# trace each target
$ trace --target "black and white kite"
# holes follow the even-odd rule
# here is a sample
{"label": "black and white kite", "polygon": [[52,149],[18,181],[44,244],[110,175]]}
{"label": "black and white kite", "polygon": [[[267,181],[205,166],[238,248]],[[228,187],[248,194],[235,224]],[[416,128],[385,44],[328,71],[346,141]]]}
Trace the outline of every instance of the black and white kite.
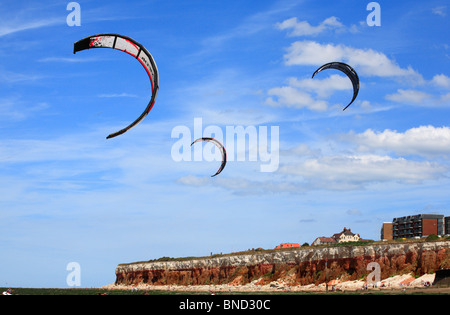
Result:
{"label": "black and white kite", "polygon": [[330,68],[339,70],[343,72],[348,76],[352,83],[353,87],[353,97],[351,101],[343,110],[344,110],[351,105],[356,98],[358,94],[359,90],[359,78],[355,70],[350,66],[344,63],[340,62],[331,62],[326,64],[325,64],[320,67],[313,73],[312,78],[319,72],[326,69],[330,69]]}
{"label": "black and white kite", "polygon": [[124,133],[138,124],[146,117],[154,105],[159,87],[159,82],[157,66],[151,54],[141,44],[126,36],[115,34],[106,33],[104,34],[100,34],[89,36],[74,43],[74,53],[87,49],[98,48],[110,48],[119,50],[127,53],[136,58],[142,65],[145,69],[150,79],[152,90],[151,98],[143,113],[132,123],[128,126],[107,136],[107,139],[115,137]]}
{"label": "black and white kite", "polygon": [[222,156],[222,162],[220,167],[217,172],[213,175],[210,177],[213,177],[221,173],[225,166],[227,161],[227,157],[225,148],[219,141],[214,138],[208,137],[202,137],[192,142],[191,147],[194,143],[202,141],[207,141],[213,143],[220,149]]}

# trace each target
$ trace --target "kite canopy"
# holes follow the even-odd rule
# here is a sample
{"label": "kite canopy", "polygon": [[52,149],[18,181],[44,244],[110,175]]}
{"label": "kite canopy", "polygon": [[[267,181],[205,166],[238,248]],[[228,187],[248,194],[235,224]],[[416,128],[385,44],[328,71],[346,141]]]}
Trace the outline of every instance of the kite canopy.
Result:
{"label": "kite canopy", "polygon": [[352,83],[353,87],[353,97],[351,101],[343,110],[350,106],[357,96],[359,91],[359,78],[355,70],[350,66],[344,63],[340,62],[331,62],[326,64],[325,64],[320,67],[313,73],[312,78],[319,72],[326,69],[330,69],[330,68],[339,70],[343,72],[348,76]]}
{"label": "kite canopy", "polygon": [[191,147],[194,143],[202,141],[207,141],[215,144],[221,150],[222,158],[222,162],[220,167],[217,172],[213,175],[210,177],[213,177],[221,173],[225,166],[227,161],[227,158],[226,151],[223,145],[217,140],[213,138],[209,137],[202,137],[192,142]]}
{"label": "kite canopy", "polygon": [[159,82],[157,66],[151,54],[139,43],[129,37],[121,35],[105,33],[106,34],[100,34],[89,36],[74,43],[74,54],[79,51],[95,48],[110,48],[119,50],[128,53],[137,59],[145,69],[150,79],[152,90],[152,96],[144,112],[132,123],[128,126],[112,134],[108,135],[107,139],[112,138],[124,133],[138,124],[145,118],[152,108],[155,102],[155,101],[159,87]]}

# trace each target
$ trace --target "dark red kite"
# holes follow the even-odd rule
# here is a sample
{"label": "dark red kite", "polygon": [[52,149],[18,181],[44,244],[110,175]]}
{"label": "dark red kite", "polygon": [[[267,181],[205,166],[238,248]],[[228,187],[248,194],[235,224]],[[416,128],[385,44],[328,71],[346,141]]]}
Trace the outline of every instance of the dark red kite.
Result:
{"label": "dark red kite", "polygon": [[350,106],[357,96],[359,91],[359,78],[356,72],[353,68],[346,64],[341,62],[332,62],[325,64],[320,67],[313,73],[312,78],[319,72],[323,70],[331,68],[339,70],[343,72],[348,76],[352,83],[353,87],[353,97],[351,101],[343,110]]}
{"label": "dark red kite", "polygon": [[210,177],[213,177],[221,173],[225,166],[227,161],[227,158],[226,151],[223,145],[217,140],[213,138],[209,137],[203,137],[194,141],[191,145],[191,147],[194,143],[202,141],[207,141],[213,143],[221,150],[222,158],[222,162],[220,167],[217,172],[213,175]]}
{"label": "dark red kite", "polygon": [[151,54],[139,43],[129,37],[116,34],[99,34],[95,35],[89,36],[74,43],[74,53],[87,49],[98,48],[110,48],[120,50],[129,54],[137,59],[145,69],[150,79],[152,90],[152,96],[144,112],[132,123],[128,126],[118,131],[107,136],[107,139],[112,138],[124,133],[138,124],[146,117],[154,105],[159,87],[159,82],[157,66]]}

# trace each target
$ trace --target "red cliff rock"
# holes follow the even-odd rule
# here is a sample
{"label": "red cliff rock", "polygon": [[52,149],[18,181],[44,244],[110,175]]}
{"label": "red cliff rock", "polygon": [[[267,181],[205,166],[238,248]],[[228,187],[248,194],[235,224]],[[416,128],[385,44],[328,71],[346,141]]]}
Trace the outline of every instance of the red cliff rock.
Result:
{"label": "red cliff rock", "polygon": [[118,265],[116,269],[116,284],[129,285],[145,284],[156,285],[200,285],[219,284],[242,285],[257,280],[257,284],[267,284],[273,281],[281,280],[290,285],[320,284],[328,279],[355,280],[363,278],[373,270],[367,270],[367,265],[371,262],[377,262],[380,266],[382,280],[392,275],[411,273],[418,276],[441,269],[450,268],[450,241],[439,241],[437,242],[426,242],[387,244],[377,244],[361,246],[316,247],[300,248],[292,250],[259,251],[253,254],[233,255],[210,258],[202,258],[185,261],[145,262]]}

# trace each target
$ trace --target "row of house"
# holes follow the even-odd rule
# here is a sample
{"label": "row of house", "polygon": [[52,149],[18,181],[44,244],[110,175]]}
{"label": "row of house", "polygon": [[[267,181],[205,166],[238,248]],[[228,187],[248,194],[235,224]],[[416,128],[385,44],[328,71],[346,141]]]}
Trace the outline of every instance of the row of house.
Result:
{"label": "row of house", "polygon": [[[434,234],[438,236],[450,235],[450,216],[445,216],[441,214],[420,214],[394,218],[393,218],[392,222],[383,222],[381,230],[381,240],[390,240],[400,238],[419,238]],[[313,241],[311,245],[327,245],[346,242],[371,241],[371,240],[361,238],[359,234],[353,233],[350,228],[345,227],[340,233],[336,233],[329,237],[319,236]],[[282,243],[274,248],[276,249],[298,247],[300,247],[300,244],[294,243]]]}
{"label": "row of house", "polygon": [[[343,227],[345,228],[339,233],[336,233],[329,237],[318,237],[313,241],[311,245],[325,245],[339,243],[348,242],[367,241],[371,240],[361,238],[359,234],[353,233],[350,228]],[[274,248],[276,249],[296,247],[300,247],[300,244],[294,243],[282,243]]]}
{"label": "row of house", "polygon": [[370,240],[361,238],[359,234],[356,234],[352,232],[350,228],[348,228],[348,230],[345,226],[342,232],[333,234],[331,237],[318,237],[313,241],[311,245],[327,245],[331,244],[348,242],[367,241],[372,241]]}
{"label": "row of house", "polygon": [[380,238],[383,240],[389,240],[401,238],[419,238],[434,234],[439,236],[450,235],[450,216],[445,216],[442,214],[419,214],[413,215],[393,218],[392,222],[383,222],[381,229]]}

